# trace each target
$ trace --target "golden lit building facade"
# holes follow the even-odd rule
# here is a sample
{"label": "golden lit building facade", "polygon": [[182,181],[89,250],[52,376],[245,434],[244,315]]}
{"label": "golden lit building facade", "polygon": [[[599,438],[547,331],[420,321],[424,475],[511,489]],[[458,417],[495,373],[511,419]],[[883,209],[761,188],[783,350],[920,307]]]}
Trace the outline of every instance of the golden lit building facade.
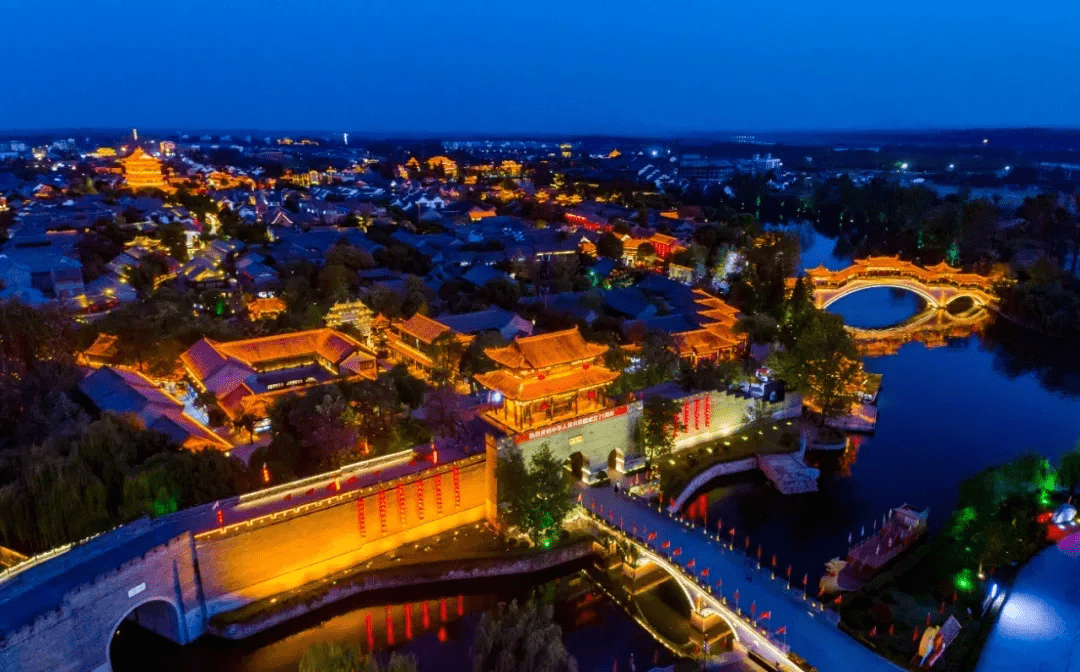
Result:
{"label": "golden lit building facade", "polygon": [[377,377],[376,358],[361,343],[344,333],[326,328],[223,343],[203,338],[181,355],[181,363],[189,378],[199,390],[212,393],[229,420],[237,420],[246,414],[265,420],[269,408],[278,396],[335,381],[364,378],[373,380]]}
{"label": "golden lit building facade", "polygon": [[170,191],[169,187],[165,180],[160,160],[148,154],[140,147],[136,147],[132,153],[120,160],[123,169],[126,186],[134,190],[146,188],[158,189],[164,191]]}
{"label": "golden lit building facade", "polygon": [[498,365],[499,369],[475,376],[475,380],[482,386],[492,391],[497,406],[484,415],[492,424],[512,432],[521,432],[572,419],[607,408],[611,405],[605,393],[606,387],[620,375],[605,367],[602,358],[608,347],[586,341],[576,327],[568,330],[516,339],[506,347],[485,349],[485,354]]}
{"label": "golden lit building facade", "polygon": [[747,334],[735,332],[735,326],[738,320],[738,311],[732,306],[700,289],[694,289],[698,318],[703,326],[699,329],[672,334],[680,359],[694,366],[706,361],[727,361],[735,359],[742,355],[747,345]]}
{"label": "golden lit building facade", "polygon": [[387,344],[390,358],[392,362],[405,364],[411,373],[425,380],[429,379],[437,364],[439,346],[434,342],[445,333],[454,333],[463,351],[475,337],[455,333],[449,326],[417,313],[408,319],[391,325],[387,332]]}

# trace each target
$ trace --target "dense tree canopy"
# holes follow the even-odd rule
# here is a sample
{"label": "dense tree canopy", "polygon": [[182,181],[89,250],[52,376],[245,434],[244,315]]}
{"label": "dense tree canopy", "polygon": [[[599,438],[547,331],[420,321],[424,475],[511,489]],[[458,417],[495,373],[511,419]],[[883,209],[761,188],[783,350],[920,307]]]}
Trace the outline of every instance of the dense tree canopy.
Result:
{"label": "dense tree canopy", "polygon": [[473,650],[473,672],[577,672],[577,662],[566,650],[562,640],[561,628],[553,622],[550,607],[537,605],[534,601],[520,607],[516,601],[509,604],[500,604],[496,610],[484,614],[477,628]]}

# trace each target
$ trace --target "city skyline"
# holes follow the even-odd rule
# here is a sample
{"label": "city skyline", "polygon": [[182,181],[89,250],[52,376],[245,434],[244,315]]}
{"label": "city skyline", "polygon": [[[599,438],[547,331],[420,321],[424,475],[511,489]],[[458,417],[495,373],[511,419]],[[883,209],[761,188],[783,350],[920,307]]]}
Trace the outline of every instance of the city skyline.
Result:
{"label": "city skyline", "polygon": [[[700,3],[674,8],[634,2],[620,3],[618,13],[607,3],[551,3],[539,8],[477,2],[369,7],[333,2],[317,13],[281,3],[234,2],[223,8],[199,2],[163,7],[113,0],[104,9],[72,6],[50,23],[51,38],[64,47],[41,51],[34,31],[17,31],[8,39],[15,71],[56,73],[53,82],[0,112],[0,128],[20,131],[83,127],[210,128],[343,130],[385,134],[530,134],[545,133],[653,135],[739,131],[1073,126],[1080,115],[1080,91],[1069,87],[1070,16],[1080,19],[1080,9],[1063,5],[1057,14],[1029,15],[1002,3],[941,7],[927,1],[876,7],[851,2],[807,3],[762,13],[748,7],[716,7]],[[19,3],[8,12],[13,25],[37,20],[29,3]]]}

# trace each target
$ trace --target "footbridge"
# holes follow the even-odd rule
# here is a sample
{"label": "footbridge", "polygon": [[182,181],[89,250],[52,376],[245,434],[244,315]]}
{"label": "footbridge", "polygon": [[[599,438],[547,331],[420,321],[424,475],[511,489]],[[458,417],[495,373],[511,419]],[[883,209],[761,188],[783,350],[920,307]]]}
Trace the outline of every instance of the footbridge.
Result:
{"label": "footbridge", "polygon": [[707,626],[710,619],[721,619],[732,629],[737,645],[780,670],[796,672],[802,669],[788,654],[796,654],[821,672],[837,672],[855,670],[862,672],[894,672],[901,669],[842,632],[835,623],[835,614],[824,611],[821,604],[806,598],[802,584],[794,586],[752,560],[732,544],[728,545],[703,529],[689,527],[644,502],[605,488],[582,488],[581,502],[584,513],[601,529],[632,547],[642,563],[653,564],[678,583],[694,609],[693,620]]}
{"label": "footbridge", "polygon": [[[832,271],[821,266],[806,271],[816,308],[825,309],[844,297],[866,289],[881,287],[901,289],[914,293],[924,299],[929,307],[941,310],[958,299],[969,298],[976,307],[993,307],[1000,301],[992,288],[998,277],[965,272],[942,262],[934,266],[922,267],[896,257],[878,256],[855,260],[850,267],[837,271]],[[791,279],[788,284],[793,287],[795,280]]]}

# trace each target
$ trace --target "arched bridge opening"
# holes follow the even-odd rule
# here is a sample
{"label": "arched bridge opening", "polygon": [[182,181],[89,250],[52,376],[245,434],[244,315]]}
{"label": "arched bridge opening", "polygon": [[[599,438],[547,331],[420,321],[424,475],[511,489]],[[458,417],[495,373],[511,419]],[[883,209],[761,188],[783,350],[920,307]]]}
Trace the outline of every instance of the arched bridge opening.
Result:
{"label": "arched bridge opening", "polygon": [[106,659],[112,672],[126,672],[145,669],[145,660],[142,654],[148,647],[159,648],[163,645],[183,645],[185,640],[181,626],[181,615],[176,605],[164,599],[151,597],[131,609],[112,626],[106,647]]}

